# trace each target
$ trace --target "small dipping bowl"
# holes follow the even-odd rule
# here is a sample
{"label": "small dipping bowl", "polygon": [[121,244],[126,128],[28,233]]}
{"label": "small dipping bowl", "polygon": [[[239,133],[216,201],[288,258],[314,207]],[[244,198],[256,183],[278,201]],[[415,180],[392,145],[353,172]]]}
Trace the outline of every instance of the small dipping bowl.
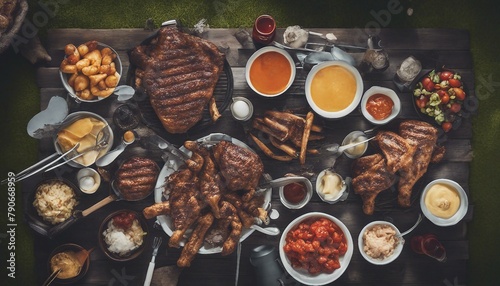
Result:
{"label": "small dipping bowl", "polygon": [[267,46],[256,51],[248,60],[245,69],[245,78],[247,83],[254,92],[264,97],[275,97],[284,93],[292,84],[296,75],[296,68],[293,60],[289,53],[279,48],[271,46]]}
{"label": "small dipping bowl", "polygon": [[232,114],[235,119],[241,121],[246,121],[250,119],[252,117],[253,113],[253,105],[250,100],[244,97],[234,97],[230,107],[231,111]]}
{"label": "small dipping bowl", "polygon": [[333,204],[337,202],[342,200],[342,196],[347,189],[347,185],[344,179],[338,174],[329,169],[326,169],[318,174],[316,182],[316,191],[321,200],[328,203]]}
{"label": "small dipping bowl", "polygon": [[[363,95],[360,106],[361,106],[361,110],[364,117],[369,121],[374,124],[381,125],[385,124],[389,122],[399,115],[401,108],[401,103],[399,98],[397,94],[391,89],[383,87],[377,86],[373,86],[366,91]],[[386,96],[393,102],[393,106],[390,114],[385,118],[380,120],[375,118],[368,112],[367,107],[367,103],[369,99],[373,96],[382,94]]]}
{"label": "small dipping bowl", "polygon": [[[361,157],[366,151],[368,147],[368,142],[364,142],[366,143],[363,143],[345,150],[344,153],[348,158],[355,159]],[[347,135],[342,142],[342,145],[346,145],[352,143],[359,142],[368,139],[365,133],[361,131],[353,131]]]}
{"label": "small dipping bowl", "polygon": [[101,178],[98,172],[95,170],[91,168],[84,168],[79,170],[76,176],[79,188],[83,193],[88,194],[92,194],[96,192],[99,187],[101,182]]}
{"label": "small dipping bowl", "polygon": [[[281,203],[286,207],[290,209],[299,209],[305,206],[310,200],[312,196],[313,190],[312,183],[308,180],[303,180],[305,181],[292,183],[286,185],[279,188],[279,194]],[[300,187],[304,188],[304,193],[300,195]],[[300,184],[297,189],[296,184]]]}
{"label": "small dipping bowl", "polygon": [[[50,262],[52,258],[57,254],[62,252],[71,251],[76,253],[85,249],[81,246],[73,243],[67,243],[58,246],[50,253],[48,263],[48,269],[49,273],[52,273]],[[75,284],[79,280],[85,276],[88,271],[90,263],[90,255],[85,261],[78,275],[74,277],[65,279],[55,278],[54,280],[54,284]]]}
{"label": "small dipping bowl", "polygon": [[[421,196],[420,202],[420,206],[423,213],[430,221],[436,225],[441,226],[451,226],[456,224],[463,219],[468,210],[468,199],[467,195],[465,191],[457,182],[447,179],[436,179],[428,184],[424,189]],[[432,213],[427,206],[425,202],[426,197],[429,193],[429,190],[434,186],[439,184],[450,187],[450,188],[455,190],[460,200],[457,211],[450,217],[446,218],[440,217]]]}
{"label": "small dipping bowl", "polygon": [[[365,226],[361,231],[358,238],[358,247],[360,252],[364,259],[372,264],[377,265],[384,265],[390,263],[396,259],[401,254],[404,244],[404,240],[401,236],[399,229],[391,223],[386,221],[373,221]],[[383,226],[387,226],[395,230],[395,235],[398,240],[394,249],[391,255],[387,257],[383,258],[374,258],[366,253],[364,249],[365,244],[363,236],[366,231],[378,226],[378,225]]]}

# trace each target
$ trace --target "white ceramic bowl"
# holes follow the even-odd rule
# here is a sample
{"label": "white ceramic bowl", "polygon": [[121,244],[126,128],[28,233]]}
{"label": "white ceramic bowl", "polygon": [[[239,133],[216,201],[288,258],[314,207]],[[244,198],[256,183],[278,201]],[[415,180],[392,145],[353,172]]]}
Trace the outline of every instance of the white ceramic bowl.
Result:
{"label": "white ceramic bowl", "polygon": [[[332,282],[338,279],[342,275],[349,265],[353,252],[353,239],[347,227],[338,219],[328,214],[319,212],[310,212],[312,213],[307,213],[293,220],[285,229],[282,234],[279,245],[280,259],[286,271],[297,281],[306,285],[324,285]],[[292,267],[290,261],[284,251],[283,248],[285,244],[285,239],[288,232],[297,225],[303,221],[311,218],[325,218],[335,223],[343,232],[347,242],[347,252],[339,258],[340,268],[329,274],[322,273],[317,275],[311,275],[306,270],[300,269],[296,269]]]}
{"label": "white ceramic bowl", "polygon": [[386,221],[373,221],[365,226],[361,231],[358,237],[358,247],[360,252],[364,259],[371,263],[375,265],[384,265],[390,263],[396,259],[400,255],[404,245],[404,239],[401,237],[392,255],[384,259],[379,259],[373,258],[365,253],[364,248],[364,244],[363,235],[365,231],[377,225],[385,225],[389,226],[395,230],[397,235],[401,234],[398,228],[393,225],[393,224]]}
{"label": "white ceramic bowl", "polygon": [[[467,212],[468,208],[468,199],[467,195],[464,190],[459,184],[454,181],[447,179],[436,179],[428,184],[424,189],[421,196],[420,203],[421,209],[423,213],[430,221],[436,225],[441,226],[451,226],[457,224],[464,217]],[[429,189],[434,185],[439,183],[449,185],[454,188],[458,192],[460,199],[460,205],[456,213],[451,217],[447,219],[442,218],[434,215],[429,211],[425,204],[425,197]]]}
{"label": "white ceramic bowl", "polygon": [[[325,118],[332,119],[341,118],[349,114],[356,108],[360,101],[363,93],[363,82],[361,76],[359,72],[356,68],[349,64],[343,61],[328,61],[319,64],[313,67],[309,73],[306,79],[305,84],[305,90],[306,98],[309,104],[314,111],[321,116]],[[316,74],[323,69],[331,66],[339,66],[344,68],[350,72],[354,76],[356,83],[356,89],[354,98],[350,105],[348,105],[345,109],[338,111],[326,111],[322,109],[313,101],[311,93],[311,87],[312,81]]]}
{"label": "white ceramic bowl", "polygon": [[[342,142],[342,145],[346,145],[354,142],[352,141],[355,140],[360,137],[364,138],[363,140],[359,139],[359,141],[362,141],[368,139],[368,136],[362,131],[353,131],[346,135],[346,136]],[[361,157],[366,151],[368,147],[369,142],[368,142],[361,144],[363,151],[357,154],[352,154],[348,152],[349,149],[358,147],[359,145],[350,148],[346,150],[343,154],[347,156],[348,158],[355,159]]]}
{"label": "white ceramic bowl", "polygon": [[[385,124],[392,120],[400,113],[401,109],[401,103],[399,98],[397,94],[391,89],[383,87],[377,86],[373,86],[366,91],[363,95],[361,102],[361,110],[364,117],[369,121],[374,124],[380,125]],[[382,120],[375,119],[371,114],[367,111],[366,106],[368,99],[375,94],[383,94],[389,97],[393,101],[394,105],[391,114],[386,118]]]}
{"label": "white ceramic bowl", "polygon": [[[251,56],[247,62],[245,69],[245,76],[247,84],[249,85],[254,92],[265,97],[275,97],[284,93],[292,84],[295,78],[296,72],[295,64],[292,58],[289,53],[279,48],[271,46],[267,46],[258,50]],[[255,88],[250,79],[250,69],[255,60],[260,56],[265,53],[269,53],[270,52],[276,52],[284,56],[288,61],[290,65],[291,69],[291,74],[288,82],[285,88],[280,92],[271,94],[267,94],[260,91]]]}
{"label": "white ceramic bowl", "polygon": [[297,203],[293,203],[288,201],[285,196],[284,191],[284,186],[279,187],[279,192],[280,200],[283,205],[289,209],[299,209],[303,207],[309,202],[312,197],[313,191],[312,183],[308,179],[304,177],[301,181],[297,181],[297,183],[301,183],[305,185],[306,191],[305,197],[299,202]]}
{"label": "white ceramic bowl", "polygon": [[[329,169],[325,169],[318,174],[316,181],[316,192],[322,201],[332,204],[333,204],[344,199],[346,198],[342,198],[344,194],[347,190],[347,185],[344,179],[337,173]],[[321,182],[324,176],[329,173],[331,173],[339,178],[340,182],[340,186],[339,191],[335,196],[329,197],[325,196],[325,195],[322,191]]]}
{"label": "white ceramic bowl", "polygon": [[[68,80],[70,78],[71,74],[64,73],[59,70],[59,72],[60,78],[64,87],[68,93],[75,101],[80,102],[97,102],[105,98],[100,97],[96,97],[95,99],[90,100],[86,100],[81,98],[77,96],[74,89],[69,85]],[[110,48],[116,55],[116,57],[114,60],[115,65],[117,74],[118,74],[118,79],[120,80],[122,73],[122,63],[118,53],[110,46],[103,43],[98,42],[97,49],[101,50],[106,47]]]}

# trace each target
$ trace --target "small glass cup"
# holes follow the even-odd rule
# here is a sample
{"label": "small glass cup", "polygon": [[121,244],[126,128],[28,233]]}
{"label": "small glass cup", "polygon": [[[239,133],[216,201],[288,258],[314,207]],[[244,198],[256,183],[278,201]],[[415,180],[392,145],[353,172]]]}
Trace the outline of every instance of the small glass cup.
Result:
{"label": "small glass cup", "polygon": [[271,43],[274,39],[276,31],[276,23],[273,17],[269,15],[260,15],[255,21],[253,28],[252,35],[252,39],[256,48],[262,47]]}
{"label": "small glass cup", "polygon": [[444,247],[437,238],[434,234],[427,234],[423,235],[412,237],[411,242],[411,247],[413,251],[419,254],[424,254],[435,259],[440,262],[445,262],[447,258],[446,251]]}
{"label": "small glass cup", "polygon": [[404,60],[398,68],[396,73],[394,77],[394,81],[396,85],[400,91],[408,91],[411,85],[422,69],[422,66],[419,60],[412,56],[410,56]]}

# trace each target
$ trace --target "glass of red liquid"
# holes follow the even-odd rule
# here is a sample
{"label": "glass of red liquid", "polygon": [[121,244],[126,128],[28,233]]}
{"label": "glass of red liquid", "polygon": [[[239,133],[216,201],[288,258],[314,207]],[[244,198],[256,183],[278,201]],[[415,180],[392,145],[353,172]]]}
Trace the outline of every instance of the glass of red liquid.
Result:
{"label": "glass of red liquid", "polygon": [[419,254],[424,254],[437,260],[440,262],[446,261],[446,252],[443,246],[434,234],[426,234],[423,235],[412,237],[411,242],[411,247],[413,251]]}
{"label": "glass of red liquid", "polygon": [[269,44],[273,41],[276,31],[276,23],[274,19],[269,15],[261,15],[256,19],[253,27],[252,38],[256,46],[261,46]]}

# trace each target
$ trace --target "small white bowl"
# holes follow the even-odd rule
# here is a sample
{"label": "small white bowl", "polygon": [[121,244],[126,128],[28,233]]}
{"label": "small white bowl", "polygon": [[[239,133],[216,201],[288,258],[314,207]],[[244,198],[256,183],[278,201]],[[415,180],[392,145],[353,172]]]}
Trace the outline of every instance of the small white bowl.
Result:
{"label": "small white bowl", "polygon": [[392,255],[384,259],[377,259],[370,256],[364,251],[364,244],[363,235],[365,231],[377,225],[386,225],[392,227],[396,232],[396,236],[400,236],[401,234],[398,228],[391,223],[384,221],[373,221],[365,226],[361,231],[358,237],[358,247],[360,252],[364,259],[371,263],[375,265],[384,265],[390,263],[396,259],[401,253],[404,245],[404,238],[400,237],[396,247],[393,252]]}
{"label": "small white bowl", "polygon": [[[354,159],[361,157],[366,151],[368,147],[369,142],[365,142],[365,143],[350,148],[345,151],[344,150],[344,154],[349,158]],[[346,136],[342,142],[342,145],[346,145],[351,143],[355,143],[352,141],[355,140],[359,137],[364,137],[363,141],[364,140],[368,139],[367,135],[364,132],[360,131],[352,131]],[[359,146],[365,146],[361,148],[364,150],[358,154],[350,154],[348,151],[349,149],[358,147]]]}
{"label": "small white bowl", "polygon": [[280,200],[283,205],[289,209],[299,209],[303,207],[309,202],[312,197],[313,191],[312,183],[306,178],[302,178],[302,180],[293,182],[290,182],[290,184],[295,183],[302,183],[304,184],[306,188],[306,192],[305,196],[300,202],[296,203],[297,204],[288,201],[285,196],[284,191],[284,186],[279,187],[279,194]]}
{"label": "small white bowl", "polygon": [[[81,191],[86,194],[92,194],[96,192],[99,187],[101,182],[101,178],[99,174],[96,170],[87,167],[79,170],[76,177],[77,179],[78,184]],[[91,178],[93,182],[92,186],[87,187],[85,186],[87,178]]]}
{"label": "small white bowl", "polygon": [[[336,173],[329,169],[325,169],[318,174],[316,182],[316,191],[321,200],[328,203],[333,204],[341,200],[342,196],[347,189],[347,186],[345,180],[337,173]],[[322,193],[321,182],[323,177],[330,172],[333,176],[337,176],[340,182],[340,187],[337,194],[331,198],[327,198],[323,192]]]}
{"label": "small white bowl", "polygon": [[[315,112],[321,116],[328,119],[333,119],[345,117],[349,114],[356,108],[360,101],[362,96],[363,90],[363,82],[360,74],[358,70],[351,65],[343,61],[328,61],[319,64],[313,67],[309,73],[306,79],[305,84],[305,92],[308,103]],[[344,68],[348,71],[354,76],[356,83],[356,89],[354,98],[352,102],[345,109],[338,111],[326,111],[317,106],[312,98],[311,87],[312,81],[317,73],[323,69],[331,66],[339,66]]]}
{"label": "small white bowl", "polygon": [[[428,184],[424,189],[421,196],[420,202],[420,206],[423,213],[430,221],[436,225],[441,226],[451,226],[457,224],[464,217],[468,210],[468,199],[467,195],[465,191],[459,184],[454,181],[447,179],[436,179]],[[429,211],[425,204],[425,197],[429,189],[434,185],[439,183],[448,185],[452,187],[457,191],[460,198],[460,205],[456,213],[451,217],[447,219],[442,218],[434,215]]]}
{"label": "small white bowl", "polygon": [[[246,81],[253,91],[262,96],[267,97],[275,97],[280,95],[284,93],[292,84],[294,80],[296,75],[296,71],[295,64],[290,54],[282,49],[275,47],[271,46],[267,46],[258,50],[251,56],[247,62],[245,69],[245,75]],[[287,84],[284,89],[280,92],[272,94],[267,94],[260,91],[255,88],[250,79],[250,70],[252,65],[257,58],[262,55],[270,52],[274,52],[278,53],[282,55],[287,59],[289,63],[291,68],[291,72],[289,80]]]}
{"label": "small white bowl", "polygon": [[[308,285],[324,285],[332,282],[338,279],[344,272],[347,268],[351,260],[353,253],[353,239],[348,229],[345,224],[335,217],[325,213],[317,212],[309,212],[293,220],[284,230],[280,239],[279,246],[280,259],[285,269],[294,279],[303,284]],[[303,221],[312,218],[325,218],[335,223],[342,231],[347,243],[347,251],[344,255],[339,257],[340,267],[329,274],[327,273],[323,273],[316,275],[309,274],[306,270],[293,268],[284,250],[285,240],[288,232]]]}
{"label": "small white bowl", "polygon": [[[400,113],[401,109],[401,103],[399,98],[397,94],[391,89],[383,87],[377,86],[373,86],[364,93],[361,102],[361,110],[364,117],[369,121],[374,124],[380,125],[385,124],[392,120]],[[383,94],[389,97],[393,101],[394,105],[391,114],[386,118],[382,120],[377,120],[367,111],[366,106],[368,99],[375,94]]]}

